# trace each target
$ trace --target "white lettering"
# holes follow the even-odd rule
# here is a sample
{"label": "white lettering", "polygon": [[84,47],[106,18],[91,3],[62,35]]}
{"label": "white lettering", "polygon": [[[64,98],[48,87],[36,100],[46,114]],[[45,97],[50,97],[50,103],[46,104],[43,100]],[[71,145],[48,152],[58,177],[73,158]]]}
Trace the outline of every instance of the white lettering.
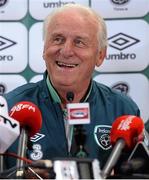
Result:
{"label": "white lettering", "polygon": [[27,104],[19,104],[15,106],[11,109],[11,113],[12,115],[15,111],[19,111],[23,109],[27,109],[31,111],[35,112],[35,107],[32,106]]}
{"label": "white lettering", "polygon": [[126,131],[130,129],[130,124],[131,124],[134,117],[135,116],[131,116],[126,119],[121,121],[117,129],[120,130],[122,130]]}

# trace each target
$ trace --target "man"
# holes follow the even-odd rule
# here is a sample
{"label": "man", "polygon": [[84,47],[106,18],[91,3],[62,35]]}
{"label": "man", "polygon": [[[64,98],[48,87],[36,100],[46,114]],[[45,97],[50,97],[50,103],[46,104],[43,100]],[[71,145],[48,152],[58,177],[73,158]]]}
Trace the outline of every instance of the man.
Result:
{"label": "man", "polygon": [[[109,141],[109,134],[112,123],[117,117],[127,114],[139,116],[139,110],[136,104],[129,98],[124,95],[114,91],[102,84],[100,84],[92,80],[92,76],[95,66],[101,66],[106,55],[107,45],[107,36],[106,27],[103,19],[89,8],[80,5],[68,4],[63,7],[58,9],[47,17],[44,23],[44,43],[43,58],[44,58],[47,70],[44,74],[43,80],[36,83],[29,83],[18,88],[9,93],[5,96],[9,104],[9,109],[18,102],[23,101],[30,101],[37,105],[41,111],[43,120],[41,129],[39,133],[43,136],[37,142],[33,142],[33,150],[27,150],[27,157],[33,160],[48,159],[63,157],[72,157],[76,156],[76,150],[74,136],[74,128],[70,127],[69,132],[72,132],[67,134],[67,123],[65,114],[66,110],[66,104],[70,102],[66,96],[68,92],[72,92],[74,96],[72,103],[87,102],[90,104],[91,123],[82,126],[85,132],[86,138],[84,149],[87,157],[92,158],[98,158],[102,168],[105,163],[111,149]],[[14,144],[10,149],[11,152],[16,152],[17,148]],[[9,161],[9,165],[14,165],[14,161]]]}

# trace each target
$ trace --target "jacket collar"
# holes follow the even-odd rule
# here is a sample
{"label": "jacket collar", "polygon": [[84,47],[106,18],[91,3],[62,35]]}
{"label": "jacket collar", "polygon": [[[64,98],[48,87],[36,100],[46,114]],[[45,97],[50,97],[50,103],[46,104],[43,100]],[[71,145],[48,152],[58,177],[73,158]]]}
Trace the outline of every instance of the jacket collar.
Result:
{"label": "jacket collar", "polygon": [[[53,101],[56,103],[61,103],[61,100],[59,95],[55,88],[53,86],[49,78],[47,72],[45,77],[44,75],[44,78],[46,78],[46,84],[48,88],[48,90],[51,96]],[[88,99],[91,93],[92,89],[92,83],[93,85],[92,80],[91,82],[88,89],[86,94],[85,95],[80,101],[81,102],[86,102]]]}

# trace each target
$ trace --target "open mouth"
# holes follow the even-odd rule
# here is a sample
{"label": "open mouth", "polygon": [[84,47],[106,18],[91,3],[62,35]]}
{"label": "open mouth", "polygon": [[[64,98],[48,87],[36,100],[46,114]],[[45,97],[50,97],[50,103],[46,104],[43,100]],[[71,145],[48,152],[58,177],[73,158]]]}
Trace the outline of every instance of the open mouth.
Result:
{"label": "open mouth", "polygon": [[74,68],[78,66],[78,64],[70,64],[57,61],[56,60],[56,64],[60,67],[67,68]]}

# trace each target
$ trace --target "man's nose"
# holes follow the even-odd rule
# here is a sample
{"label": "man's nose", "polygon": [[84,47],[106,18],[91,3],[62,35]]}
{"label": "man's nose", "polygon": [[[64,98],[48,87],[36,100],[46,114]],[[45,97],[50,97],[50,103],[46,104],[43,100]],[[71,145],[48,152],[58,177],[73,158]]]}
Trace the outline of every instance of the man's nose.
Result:
{"label": "man's nose", "polygon": [[69,40],[67,40],[63,45],[60,51],[62,55],[66,58],[73,56],[74,52],[73,42],[72,42]]}

